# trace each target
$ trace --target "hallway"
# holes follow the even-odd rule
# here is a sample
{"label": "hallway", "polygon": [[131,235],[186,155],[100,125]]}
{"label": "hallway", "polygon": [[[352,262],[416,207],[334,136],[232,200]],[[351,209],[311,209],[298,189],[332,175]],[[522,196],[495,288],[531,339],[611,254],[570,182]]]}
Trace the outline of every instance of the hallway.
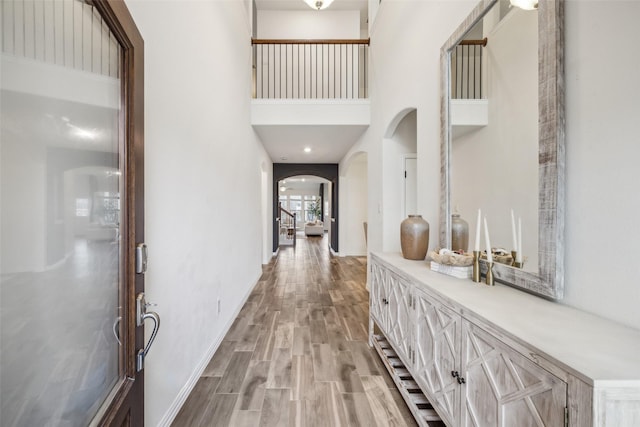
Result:
{"label": "hallway", "polygon": [[261,278],[173,423],[175,427],[194,426],[405,426],[417,425],[374,350],[368,347],[368,293],[366,289],[366,257],[335,257],[329,254],[326,234],[322,236],[298,240],[296,248],[284,247],[268,266],[264,266]]}

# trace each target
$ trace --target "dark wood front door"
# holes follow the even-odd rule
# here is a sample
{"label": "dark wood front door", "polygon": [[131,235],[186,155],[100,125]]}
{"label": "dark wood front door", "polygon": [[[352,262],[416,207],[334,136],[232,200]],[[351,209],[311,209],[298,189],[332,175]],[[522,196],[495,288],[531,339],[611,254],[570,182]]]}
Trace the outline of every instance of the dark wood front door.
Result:
{"label": "dark wood front door", "polygon": [[136,299],[144,290],[144,274],[136,272],[136,249],[144,240],[144,145],[143,40],[122,0],[2,1],[2,84],[0,88],[0,197],[1,239],[0,270],[1,355],[0,360],[0,425],[26,426],[45,425],[76,425],[143,426],[144,371],[137,366],[137,352],[144,347],[144,329],[136,314]]}

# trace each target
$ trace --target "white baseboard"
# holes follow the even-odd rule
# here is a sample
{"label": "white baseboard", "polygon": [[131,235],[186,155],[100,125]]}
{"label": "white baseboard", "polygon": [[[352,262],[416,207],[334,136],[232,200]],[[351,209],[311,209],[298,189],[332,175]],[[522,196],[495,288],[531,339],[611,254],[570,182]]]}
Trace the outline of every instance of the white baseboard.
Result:
{"label": "white baseboard", "polygon": [[262,273],[261,271],[259,276],[254,280],[254,284],[245,295],[242,301],[238,306],[225,327],[223,332],[219,336],[211,345],[201,360],[197,365],[195,369],[170,406],[158,424],[157,427],[169,427],[172,423],[203,373],[215,353],[235,320],[239,314],[242,308],[257,285]]}

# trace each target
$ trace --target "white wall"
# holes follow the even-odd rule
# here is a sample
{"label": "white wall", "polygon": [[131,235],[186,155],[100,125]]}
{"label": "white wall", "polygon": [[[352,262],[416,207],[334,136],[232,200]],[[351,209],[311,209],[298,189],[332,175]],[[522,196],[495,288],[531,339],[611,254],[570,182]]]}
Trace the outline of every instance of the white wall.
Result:
{"label": "white wall", "polygon": [[265,39],[360,39],[360,22],[359,11],[334,11],[328,10],[316,11],[309,9],[309,11],[258,10],[258,26],[257,30],[258,38]]}
{"label": "white wall", "polygon": [[638,131],[637,123],[640,116],[640,82],[637,77],[637,71],[640,67],[640,57],[628,52],[636,52],[640,34],[637,19],[640,14],[640,1],[582,1],[568,0],[565,7],[566,23],[565,74],[566,78],[567,200],[565,251],[566,268],[565,303],[640,329],[640,265],[638,261],[640,234],[640,201],[638,186],[640,179]]}
{"label": "white wall", "polygon": [[340,256],[363,256],[367,254],[367,250],[363,224],[367,219],[368,215],[367,208],[367,195],[368,191],[367,184],[368,180],[367,153],[357,153],[348,163],[345,171],[341,171],[341,175],[339,179],[340,191],[339,197],[340,215],[339,242]]}
{"label": "white wall", "polygon": [[[637,261],[640,236],[640,200],[637,196],[640,171],[636,164],[640,154],[636,123],[640,113],[640,81],[634,76],[640,65],[640,57],[627,54],[634,50],[640,31],[635,22],[640,13],[640,3],[627,1],[591,1],[567,0],[565,7],[565,76],[566,80],[567,204],[565,239],[566,251],[565,299],[561,302],[640,329],[640,265]],[[382,250],[382,206],[383,201],[382,144],[384,128],[396,113],[409,106],[417,107],[418,173],[418,208],[430,224],[438,224],[440,172],[439,147],[439,48],[474,6],[474,2],[405,2],[389,0],[382,3],[378,11],[372,35],[370,76],[372,109],[372,125],[346,157],[357,151],[367,150],[369,154],[369,250]],[[610,268],[606,266],[609,259],[615,260]],[[431,248],[438,241],[431,236]]]}
{"label": "white wall", "polygon": [[[415,154],[417,150],[417,112],[413,109],[399,122],[391,137],[385,139],[382,145],[384,185],[383,192],[384,201],[383,210],[383,250],[393,252],[401,251],[400,240],[400,224],[404,218],[404,159],[406,154]],[[437,228],[436,224],[430,223],[430,231]],[[431,241],[438,235],[431,232],[430,237]]]}
{"label": "white wall", "polygon": [[[344,158],[358,151],[368,151],[369,252],[383,250],[383,205],[387,204],[383,190],[386,178],[383,174],[383,148],[385,133],[393,119],[402,111],[408,108],[416,109],[416,123],[418,166],[418,211],[432,226],[431,247],[437,245],[437,226],[439,219],[440,154],[439,143],[440,132],[439,77],[440,47],[476,3],[472,1],[444,1],[410,2],[395,0],[386,0],[380,4],[371,33],[371,42],[369,64],[369,84],[372,115],[369,129]],[[399,236],[399,223],[395,226]]]}
{"label": "white wall", "polygon": [[[145,381],[145,418],[148,426],[165,425],[173,418],[261,273],[261,165],[266,163],[267,179],[271,181],[271,163],[250,126],[251,54],[246,12],[242,2],[214,1],[147,1],[129,0],[127,4],[145,41],[145,142],[146,239],[149,246],[150,263],[146,279],[147,300],[158,304],[157,309],[162,318],[162,327],[147,359]],[[222,313],[216,314],[217,298],[221,300]],[[271,206],[270,195],[266,203]]]}
{"label": "white wall", "polygon": [[451,208],[457,208],[462,217],[470,224],[471,238],[470,245],[474,245],[474,234],[477,208],[481,208],[487,219],[492,246],[513,250],[510,210],[514,210],[516,217],[522,217],[523,243],[523,254],[525,258],[525,271],[538,272],[538,72],[537,13],[514,8],[500,23],[487,34],[489,41],[483,53],[483,62],[486,66],[486,92],[488,99],[488,125],[453,139],[451,161]]}

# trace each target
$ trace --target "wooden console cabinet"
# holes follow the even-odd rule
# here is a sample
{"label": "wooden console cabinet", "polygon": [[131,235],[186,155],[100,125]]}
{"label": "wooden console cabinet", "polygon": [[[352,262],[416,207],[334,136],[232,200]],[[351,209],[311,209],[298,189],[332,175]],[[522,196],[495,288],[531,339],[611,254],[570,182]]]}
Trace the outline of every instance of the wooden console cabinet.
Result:
{"label": "wooden console cabinet", "polygon": [[375,324],[379,329],[445,424],[449,426],[509,427],[514,426],[617,426],[640,426],[640,331],[501,285],[492,287],[431,272],[425,262],[404,260],[399,254],[371,254],[370,332],[372,344]]}

